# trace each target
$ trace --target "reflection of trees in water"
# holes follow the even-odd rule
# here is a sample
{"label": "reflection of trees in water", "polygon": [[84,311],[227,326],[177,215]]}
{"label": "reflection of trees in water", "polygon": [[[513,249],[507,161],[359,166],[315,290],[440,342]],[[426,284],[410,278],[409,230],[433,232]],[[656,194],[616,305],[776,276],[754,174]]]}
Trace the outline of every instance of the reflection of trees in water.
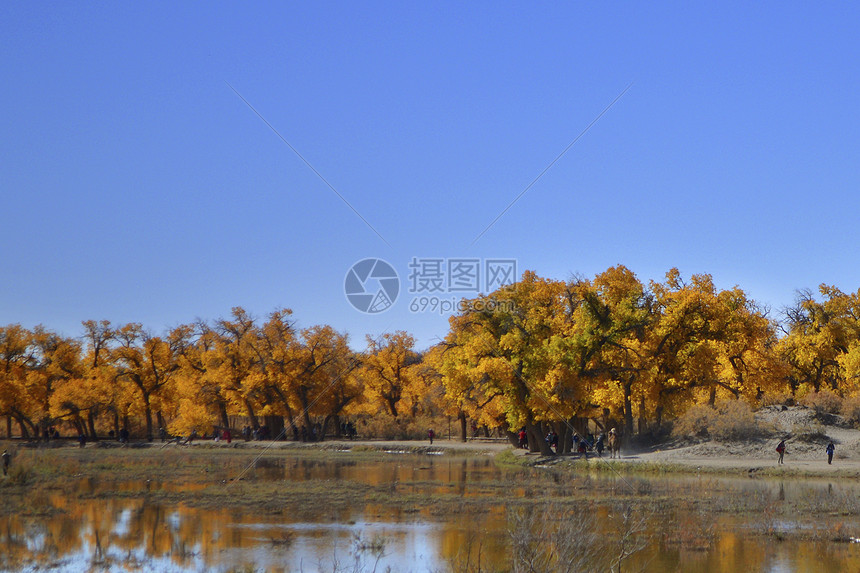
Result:
{"label": "reflection of trees in water", "polygon": [[617,504],[609,515],[609,519],[598,522],[593,503],[560,505],[554,504],[523,505],[511,508],[508,513],[508,531],[510,538],[510,564],[513,573],[528,572],[549,572],[572,573],[580,571],[622,571],[626,561],[647,546],[649,535],[645,516],[629,504]]}
{"label": "reflection of trees in water", "polygon": [[[761,569],[776,542],[771,532],[783,529],[784,511],[800,509],[799,521],[807,513],[824,528],[826,518],[838,509],[857,509],[856,489],[823,483],[816,489],[801,482],[757,482],[711,478],[648,479],[626,476],[623,480],[544,470],[521,470],[505,473],[486,462],[400,456],[388,463],[329,464],[317,460],[283,464],[287,474],[312,475],[307,487],[340,489],[354,485],[363,488],[350,504],[303,504],[301,499],[283,498],[264,510],[238,507],[207,509],[152,503],[145,497],[100,498],[113,490],[114,495],[145,496],[145,489],[97,487],[86,500],[71,483],[68,498],[60,489],[34,496],[28,514],[0,518],[0,569],[15,570],[23,564],[61,564],[74,553],[85,554],[87,563],[123,563],[130,559],[168,559],[177,567],[195,570],[218,567],[225,560],[314,550],[308,541],[348,536],[366,520],[380,524],[400,524],[385,551],[411,551],[408,532],[415,522],[432,523],[431,530],[420,533],[426,552],[448,564],[451,572],[485,570],[562,571],[557,562],[571,563],[572,570],[630,571],[647,562],[649,570],[677,570],[685,562],[697,562],[697,571],[723,571]],[[782,542],[799,564],[814,546],[794,540]],[[832,561],[852,571],[850,558],[834,552]],[[376,495],[393,483],[395,497]],[[173,484],[173,491],[182,492],[183,484]],[[858,520],[838,517],[851,526]],[[750,534],[736,533],[750,525]]]}

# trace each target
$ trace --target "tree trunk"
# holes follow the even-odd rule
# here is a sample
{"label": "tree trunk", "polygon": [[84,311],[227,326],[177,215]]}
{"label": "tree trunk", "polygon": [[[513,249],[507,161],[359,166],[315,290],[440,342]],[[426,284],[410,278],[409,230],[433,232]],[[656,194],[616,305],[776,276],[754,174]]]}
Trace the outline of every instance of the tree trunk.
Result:
{"label": "tree trunk", "polygon": [[393,398],[387,398],[386,400],[389,407],[390,414],[395,418],[399,417],[398,416],[397,406],[397,402],[398,401]]}
{"label": "tree trunk", "polygon": [[286,411],[289,424],[290,427],[295,427],[294,415],[286,397],[285,396],[282,400]]}
{"label": "tree trunk", "polygon": [[624,394],[623,412],[624,414],[624,436],[630,436],[633,434],[633,423],[632,400],[631,398],[632,394],[632,380],[628,380],[623,384]]}
{"label": "tree trunk", "polygon": [[82,434],[86,436],[86,429],[82,419],[79,415],[75,415],[71,422],[76,432],[80,435]]}
{"label": "tree trunk", "polygon": [[313,435],[313,425],[311,421],[307,407],[306,406],[303,410],[304,425],[306,429],[307,433],[307,440],[313,441],[314,436]]}
{"label": "tree trunk", "polygon": [[567,423],[561,425],[562,432],[559,432],[560,438],[561,453],[570,455],[572,446],[573,438],[575,432],[574,425],[575,418],[571,418]]}
{"label": "tree trunk", "polygon": [[89,410],[87,416],[87,423],[89,431],[89,439],[95,441],[99,440],[95,427],[95,416],[91,410]]}
{"label": "tree trunk", "polygon": [[538,452],[545,456],[551,456],[553,453],[543,434],[542,429],[539,425],[532,423],[527,423],[526,428],[529,444],[530,452]]}
{"label": "tree trunk", "polygon": [[246,410],[248,417],[251,419],[252,427],[257,430],[260,426],[256,415],[253,407],[249,399],[245,399],[244,402]]}
{"label": "tree trunk", "polygon": [[29,432],[24,422],[21,418],[17,418],[20,427],[22,440],[23,439],[29,439]]}
{"label": "tree trunk", "polygon": [[511,431],[505,428],[504,432],[511,445],[516,448],[519,448],[519,439],[518,434]]}
{"label": "tree trunk", "polygon": [[217,403],[220,418],[221,422],[221,425],[225,427],[229,427],[229,417],[227,411],[226,405],[224,401],[219,400]]}
{"label": "tree trunk", "polygon": [[332,418],[330,415],[326,415],[324,419],[320,433],[319,437],[319,441],[324,441],[324,438],[327,432],[328,427],[329,423]]}
{"label": "tree trunk", "polygon": [[153,420],[151,404],[149,394],[144,395],[145,407],[146,433],[146,437],[147,441],[152,442],[153,440]]}
{"label": "tree trunk", "polygon": [[467,436],[467,423],[466,416],[464,411],[460,410],[458,413],[458,419],[460,427],[461,442],[467,442],[468,437]]}

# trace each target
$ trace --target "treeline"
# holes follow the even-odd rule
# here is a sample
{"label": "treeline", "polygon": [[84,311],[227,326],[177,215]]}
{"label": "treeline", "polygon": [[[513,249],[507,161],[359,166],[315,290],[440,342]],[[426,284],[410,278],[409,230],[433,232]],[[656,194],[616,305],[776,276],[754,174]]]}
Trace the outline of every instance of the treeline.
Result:
{"label": "treeline", "polygon": [[795,304],[775,316],[746,297],[742,289],[717,290],[710,275],[694,275],[686,282],[674,268],[662,282],[641,283],[627,268],[618,265],[590,279],[551,280],[527,271],[519,282],[464,303],[442,343],[418,353],[413,336],[401,331],[370,338],[363,353],[351,350],[346,336],[326,325],[297,330],[289,309],[279,309],[260,321],[236,307],[229,318],[180,326],[158,337],[136,323],[113,326],[109,321],[86,321],[82,338],[66,338],[39,326],[31,331],[15,324],[0,328],[0,415],[24,437],[38,436],[51,425],[64,424],[93,440],[129,427],[150,440],[159,426],[176,435],[230,424],[230,416],[243,416],[255,430],[265,415],[283,417],[286,428],[322,427],[322,434],[337,433],[346,419],[363,422],[366,435],[398,428],[414,432],[428,421],[453,420],[464,438],[467,424],[511,432],[526,427],[532,449],[547,449],[543,436],[551,426],[565,439],[572,427],[584,432],[588,420],[604,429],[615,425],[625,436],[658,432],[694,405],[741,399],[754,406],[791,401],[819,391],[847,397],[860,391],[860,292],[848,294],[822,284],[818,298],[808,291],[799,292]]}

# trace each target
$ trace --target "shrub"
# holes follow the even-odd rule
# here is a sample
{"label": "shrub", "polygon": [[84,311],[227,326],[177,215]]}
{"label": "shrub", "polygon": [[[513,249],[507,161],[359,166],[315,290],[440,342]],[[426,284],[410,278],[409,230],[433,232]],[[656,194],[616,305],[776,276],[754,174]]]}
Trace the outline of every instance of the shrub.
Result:
{"label": "shrub", "polygon": [[850,422],[855,427],[860,427],[860,394],[853,394],[844,398],[841,405],[840,414]]}
{"label": "shrub", "polygon": [[807,424],[794,429],[794,437],[799,441],[809,443],[817,443],[825,444],[831,440],[826,433],[825,428],[820,424]]}
{"label": "shrub", "polygon": [[699,405],[694,405],[675,421],[673,428],[673,434],[678,437],[708,437],[710,428],[713,427],[717,416],[717,412],[714,408],[707,404],[701,404]]}
{"label": "shrub", "polygon": [[717,403],[714,408],[706,404],[693,406],[676,421],[673,432],[676,436],[691,437],[709,437],[717,439],[743,439],[752,437],[760,431],[749,404],[741,400],[725,400]]}
{"label": "shrub", "polygon": [[396,419],[389,415],[381,413],[376,416],[358,420],[358,439],[409,440],[427,440],[428,428],[434,428],[438,440],[446,437],[447,429],[447,421],[438,420],[425,415],[420,415],[413,417],[406,415],[401,416]]}
{"label": "shrub", "polygon": [[760,403],[761,407],[772,406],[793,405],[793,399],[790,394],[783,392],[767,392],[761,398]]}
{"label": "shrub", "polygon": [[812,392],[803,397],[800,403],[812,409],[818,414],[835,414],[840,412],[842,405],[842,399],[832,391],[828,389],[824,389],[817,392]]}

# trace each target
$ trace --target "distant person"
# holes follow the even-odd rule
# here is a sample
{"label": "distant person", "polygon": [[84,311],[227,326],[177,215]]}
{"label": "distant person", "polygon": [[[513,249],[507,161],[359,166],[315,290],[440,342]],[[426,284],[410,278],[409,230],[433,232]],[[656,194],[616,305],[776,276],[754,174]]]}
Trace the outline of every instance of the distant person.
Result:
{"label": "distant person", "polygon": [[3,472],[4,477],[8,474],[8,469],[10,464],[10,460],[11,456],[5,448],[2,454]]}
{"label": "distant person", "polygon": [[434,430],[431,427],[428,431],[428,436],[430,444],[431,444],[432,446],[435,435],[435,434]]}
{"label": "distant person", "polygon": [[526,430],[524,427],[518,432],[519,446],[520,448],[524,449],[528,448],[528,443]]}
{"label": "distant person", "polygon": [[599,457],[602,456],[602,453],[604,449],[604,435],[602,432],[598,437],[595,446],[595,448],[597,452]]}
{"label": "distant person", "polygon": [[786,449],[785,440],[781,440],[777,446],[776,449],[779,455],[778,460],[778,464],[783,464],[784,462],[783,460],[785,451]]}
{"label": "distant person", "polygon": [[829,465],[832,464],[832,461],[835,450],[835,447],[832,441],[826,446],[826,451]]}

